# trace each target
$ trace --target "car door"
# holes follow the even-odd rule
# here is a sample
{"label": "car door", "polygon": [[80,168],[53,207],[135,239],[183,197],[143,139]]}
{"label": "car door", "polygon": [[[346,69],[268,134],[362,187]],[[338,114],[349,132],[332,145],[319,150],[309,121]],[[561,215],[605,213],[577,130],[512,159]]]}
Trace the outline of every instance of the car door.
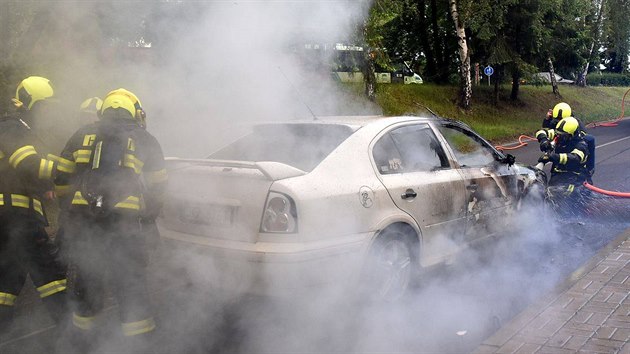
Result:
{"label": "car door", "polygon": [[470,130],[458,124],[444,123],[436,125],[439,131],[446,141],[458,165],[458,170],[462,175],[465,181],[467,193],[467,219],[466,236],[468,243],[477,240],[496,234],[505,228],[509,221],[508,215],[516,201],[517,191],[517,176],[516,171],[503,161],[505,157],[478,135]]}
{"label": "car door", "polygon": [[372,153],[378,177],[386,188],[397,207],[409,214],[417,223],[422,231],[423,245],[422,251],[424,264],[431,264],[457,251],[466,226],[466,216],[467,196],[462,175],[452,167],[443,147],[429,125],[425,124],[410,124],[391,128],[380,135],[372,146]]}

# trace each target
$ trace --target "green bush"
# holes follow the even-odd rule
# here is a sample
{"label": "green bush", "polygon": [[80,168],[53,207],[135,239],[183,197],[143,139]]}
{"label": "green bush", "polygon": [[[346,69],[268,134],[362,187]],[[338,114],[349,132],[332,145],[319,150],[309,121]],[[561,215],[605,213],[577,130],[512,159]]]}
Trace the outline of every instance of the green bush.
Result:
{"label": "green bush", "polygon": [[611,73],[593,73],[588,75],[587,80],[587,84],[595,86],[618,86],[616,87],[625,86],[630,86],[630,74],[626,73],[625,74]]}

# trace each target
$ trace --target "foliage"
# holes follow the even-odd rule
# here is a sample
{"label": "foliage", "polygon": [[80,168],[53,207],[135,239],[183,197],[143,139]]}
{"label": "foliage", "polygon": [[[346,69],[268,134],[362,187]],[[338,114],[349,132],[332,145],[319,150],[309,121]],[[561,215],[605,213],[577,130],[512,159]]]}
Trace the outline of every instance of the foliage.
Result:
{"label": "foliage", "polygon": [[391,23],[400,16],[402,6],[400,2],[392,0],[376,0],[370,9],[368,17],[365,22],[363,30],[364,34],[364,40],[373,56],[376,64],[384,68],[391,68],[391,64],[390,57],[384,47],[384,35],[391,26]]}
{"label": "foliage", "polygon": [[590,19],[595,17],[592,13],[594,9],[592,0],[555,0],[547,2],[542,21],[543,29],[542,46],[541,51],[535,62],[539,69],[546,68],[548,58],[552,59],[556,73],[568,78],[576,78],[576,73],[588,62],[590,53],[589,46],[593,39],[593,24]]}
{"label": "foliage", "polygon": [[[520,78],[539,71],[548,71],[548,63],[550,58],[558,73],[568,78],[576,78],[586,63],[592,60],[593,47],[597,47],[598,30],[597,26],[599,2],[604,1],[629,3],[625,0],[461,0],[460,10],[468,31],[473,63],[490,64],[495,68],[494,81],[500,83],[512,83],[513,87],[511,98],[517,100]],[[407,25],[399,33],[405,33],[415,29],[415,38],[429,37],[426,23],[420,15],[416,22],[420,24],[419,28]],[[428,62],[430,51],[423,50]],[[438,82],[426,74],[428,81]],[[626,39],[630,38],[630,32],[624,32]],[[449,42],[454,42],[454,38],[445,38]],[[625,16],[629,16],[630,11],[624,11]],[[590,65],[596,69],[599,65]],[[450,72],[457,71],[451,67]]]}
{"label": "foliage", "polygon": [[[630,0],[457,0],[461,21],[465,26],[472,64],[493,65],[495,71],[492,80],[498,84],[512,84],[511,99],[519,100],[519,82],[530,73],[548,70],[549,59],[559,75],[576,80],[587,67],[591,73],[587,81],[594,85],[624,84],[624,79],[613,76],[596,76],[598,71],[617,73],[628,73],[628,55],[630,51]],[[179,0],[134,1],[101,0],[97,1],[0,1],[0,50],[3,54],[0,66],[0,85],[12,87],[24,72],[48,75],[56,64],[65,68],[86,64],[74,62],[74,58],[93,57],[96,67],[107,64],[120,48],[141,41],[159,43],[154,48],[157,57],[169,55],[178,42],[177,29],[195,21],[214,6],[211,2]],[[454,25],[449,13],[449,2],[444,0],[374,0],[365,3],[370,4],[368,15],[360,25],[360,39],[370,50],[372,63],[387,68],[393,59],[406,61],[429,83],[447,84],[459,81],[458,48]],[[506,95],[498,96],[498,87],[493,94],[504,100]],[[0,108],[5,108],[6,102],[1,102]]]}
{"label": "foliage", "polygon": [[608,20],[604,29],[605,36],[604,46],[605,50],[601,54],[601,63],[605,66],[605,70],[610,72],[619,73],[628,72],[628,63],[629,65],[628,55],[630,55],[630,1],[626,0],[608,0],[606,11]]}
{"label": "foliage", "polygon": [[397,15],[383,29],[383,44],[391,58],[400,58],[410,63],[413,69],[420,73],[427,82],[449,83],[449,77],[458,70],[457,63],[457,44],[452,19],[449,14],[448,1],[428,0],[396,0],[399,4]]}
{"label": "foliage", "polygon": [[608,73],[604,72],[604,73],[590,75],[588,79],[589,85],[598,86],[630,86],[630,73],[618,74],[620,73]]}

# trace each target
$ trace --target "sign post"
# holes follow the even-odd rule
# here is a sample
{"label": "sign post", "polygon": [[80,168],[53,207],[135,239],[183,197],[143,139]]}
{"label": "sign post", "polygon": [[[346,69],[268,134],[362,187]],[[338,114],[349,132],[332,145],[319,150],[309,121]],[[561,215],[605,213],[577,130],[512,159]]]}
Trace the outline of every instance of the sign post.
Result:
{"label": "sign post", "polygon": [[492,76],[494,72],[494,68],[489,65],[484,68],[484,73],[488,78],[488,84],[490,87],[490,76]]}

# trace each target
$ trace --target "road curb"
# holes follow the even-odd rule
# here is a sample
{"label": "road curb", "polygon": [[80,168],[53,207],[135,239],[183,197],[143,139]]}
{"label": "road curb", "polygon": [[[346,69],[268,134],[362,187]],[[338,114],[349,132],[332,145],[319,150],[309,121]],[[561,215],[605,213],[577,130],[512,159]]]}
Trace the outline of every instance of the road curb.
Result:
{"label": "road curb", "polygon": [[517,315],[508,323],[482,342],[482,343],[473,353],[479,354],[484,353],[494,353],[523,329],[533,320],[547,310],[548,307],[581,279],[594,269],[625,241],[630,239],[630,228],[629,227],[617,236],[579,268],[570,274],[567,278],[545,295]]}

